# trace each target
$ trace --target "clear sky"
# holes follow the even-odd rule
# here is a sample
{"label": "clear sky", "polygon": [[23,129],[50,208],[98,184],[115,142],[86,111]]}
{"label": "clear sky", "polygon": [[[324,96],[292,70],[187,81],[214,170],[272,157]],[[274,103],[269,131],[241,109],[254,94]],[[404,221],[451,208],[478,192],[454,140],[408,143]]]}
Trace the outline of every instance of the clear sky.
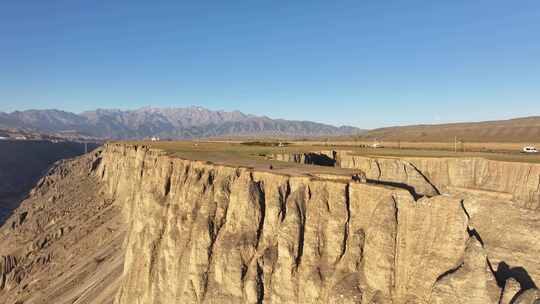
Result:
{"label": "clear sky", "polygon": [[168,107],[199,105],[212,109],[235,110],[278,118],[312,120],[339,125],[346,124],[368,128],[398,124],[427,123],[496,119],[540,114],[540,0],[510,1],[486,0],[410,1],[331,1],[325,0],[295,1],[132,1],[46,1],[0,1],[0,111],[53,108],[76,112],[97,108],[133,109],[145,106]]}

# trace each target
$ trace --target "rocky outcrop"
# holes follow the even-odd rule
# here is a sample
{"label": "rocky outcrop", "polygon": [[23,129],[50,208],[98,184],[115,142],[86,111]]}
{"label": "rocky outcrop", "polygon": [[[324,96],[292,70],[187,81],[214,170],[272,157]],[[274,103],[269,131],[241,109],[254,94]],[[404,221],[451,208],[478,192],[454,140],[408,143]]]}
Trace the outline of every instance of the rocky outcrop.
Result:
{"label": "rocky outcrop", "polygon": [[505,281],[503,292],[499,303],[502,304],[510,304],[514,303],[514,299],[517,296],[521,289],[521,285],[520,284],[517,280],[513,278],[509,278],[509,279]]}
{"label": "rocky outcrop", "polygon": [[[464,303],[535,303],[538,293],[535,285],[540,279],[537,257],[540,248],[538,212],[521,203],[496,199],[473,192],[451,195],[416,196],[408,187],[372,181],[359,182],[337,176],[287,175],[274,172],[181,159],[141,145],[109,144],[100,153],[59,165],[40,181],[31,196],[0,230],[0,282],[4,285],[0,295],[9,304],[19,301],[26,303],[231,303],[387,303],[391,304]],[[392,171],[407,170],[408,182],[414,183],[417,189],[440,189],[415,165],[398,163],[381,176],[393,176]]]}
{"label": "rocky outcrop", "polygon": [[429,299],[432,287],[438,277],[457,266],[465,248],[465,244],[468,237],[466,230],[468,220],[459,205],[459,199],[442,196],[438,196],[431,199],[424,198],[413,204],[408,204],[398,209],[398,232],[396,258],[396,291],[395,295],[396,303],[418,303],[425,302]]}
{"label": "rocky outcrop", "polygon": [[277,154],[272,156],[277,160],[290,161],[313,164],[317,162],[307,162],[300,156],[307,154],[317,154],[331,158],[337,167],[353,169],[359,169],[365,172],[367,178],[373,182],[379,182],[395,186],[408,186],[420,195],[432,196],[442,193],[448,193],[460,196],[470,194],[478,196],[487,196],[494,200],[512,201],[524,208],[536,210],[540,208],[540,164],[498,161],[481,158],[442,158],[430,157],[422,158],[406,157],[402,158],[388,157],[369,157],[356,155],[351,151],[323,151],[299,154]]}
{"label": "rocky outcrop", "polygon": [[7,255],[9,256],[1,256],[0,259],[0,289],[2,289],[6,287],[6,283],[12,280],[14,279],[8,277],[13,274],[12,273],[12,272],[17,264],[17,261],[15,257],[11,256]]}
{"label": "rocky outcrop", "polygon": [[431,303],[435,304],[454,303],[469,303],[473,304],[494,303],[499,303],[500,291],[492,272],[490,266],[486,253],[481,244],[473,235],[467,243],[462,263],[458,268],[440,277],[435,284],[431,297]]}
{"label": "rocky outcrop", "polygon": [[[132,226],[128,235],[124,283],[117,297],[117,303],[168,303],[172,302],[195,303],[206,302],[223,303],[240,302],[255,303],[263,301],[271,303],[326,302],[335,298],[351,301],[362,297],[358,290],[358,274],[355,270],[361,260],[358,233],[349,233],[350,207],[348,196],[348,183],[313,181],[306,177],[291,177],[251,171],[247,169],[208,165],[204,163],[174,159],[146,149],[126,149],[122,147],[108,147],[113,151],[106,153],[102,165],[103,180],[126,206],[126,213]],[[133,161],[127,166],[117,160],[124,154]],[[354,242],[352,238],[358,239],[355,248],[347,250]],[[138,190],[123,192],[124,188]],[[340,294],[334,293],[338,286]],[[134,286],[149,286],[143,289]]]}
{"label": "rocky outcrop", "polygon": [[536,289],[530,289],[525,291],[517,297],[513,304],[539,304],[540,302],[540,290]]}
{"label": "rocky outcrop", "polygon": [[[84,144],[72,142],[61,142],[55,143],[48,141],[29,140],[24,141],[0,140],[0,227],[14,209],[18,207],[28,193],[40,178],[52,164],[61,159],[70,158],[83,154],[85,150]],[[96,149],[96,145],[88,143],[88,149]]]}
{"label": "rocky outcrop", "polygon": [[360,169],[365,175],[369,182],[408,189],[416,197],[425,195],[432,196],[440,194],[438,189],[418,170],[408,162],[397,159],[377,159],[365,158],[364,161],[358,161],[356,156],[351,156],[347,151],[320,151],[318,152],[296,153],[275,154],[271,156],[275,160],[307,164],[325,166],[337,166],[342,168],[355,169]]}
{"label": "rocky outcrop", "polygon": [[[528,209],[540,209],[540,165],[527,163],[497,161],[479,158],[374,158],[352,155],[348,153],[339,153],[339,165],[344,168],[356,168],[364,170],[369,178],[383,180],[403,182],[412,185],[416,184],[404,178],[408,170],[398,168],[404,168],[404,164],[413,168],[430,184],[441,193],[450,193],[459,194],[470,191],[477,194],[486,195],[499,200],[511,200]],[[422,193],[430,194],[424,191],[418,191]]]}
{"label": "rocky outcrop", "polygon": [[[84,154],[85,150],[84,144],[73,142],[63,142],[55,143],[48,141],[10,141],[4,140],[0,142],[0,181],[0,198],[4,195],[28,192],[53,163],[59,160],[75,157]],[[97,144],[88,144],[88,149],[92,150],[96,148]]]}
{"label": "rocky outcrop", "polygon": [[[535,257],[537,241],[521,248],[516,242],[507,247],[502,240],[492,239],[499,229],[482,225],[493,220],[490,216],[501,217],[508,206],[496,205],[500,212],[486,212],[480,208],[484,203],[443,195],[416,200],[407,190],[379,184],[347,182],[339,179],[323,180],[306,176],[290,176],[175,158],[143,146],[107,145],[97,172],[106,190],[123,207],[128,226],[123,283],[116,297],[116,303],[342,303],[451,303],[467,299],[476,304],[486,300],[498,302],[502,294],[497,270],[491,270],[490,265],[496,267],[504,260],[531,270],[536,281],[536,266],[529,262]],[[534,213],[517,205],[515,212]]]}
{"label": "rocky outcrop", "polygon": [[124,237],[120,209],[101,193],[101,187],[94,173],[102,155],[99,151],[81,157],[56,163],[38,183],[30,193],[28,197],[0,229],[0,304],[24,304],[111,303],[117,290],[117,285],[122,274],[123,260],[122,241]]}
{"label": "rocky outcrop", "polygon": [[469,230],[478,236],[489,255],[490,260],[500,286],[504,286],[504,282],[510,278],[516,279],[524,289],[536,287],[536,282],[540,282],[540,265],[538,261],[538,257],[534,252],[540,252],[540,245],[538,233],[540,229],[540,213],[526,209],[514,203],[498,201],[483,197],[468,197],[463,200],[463,206],[469,217]]}

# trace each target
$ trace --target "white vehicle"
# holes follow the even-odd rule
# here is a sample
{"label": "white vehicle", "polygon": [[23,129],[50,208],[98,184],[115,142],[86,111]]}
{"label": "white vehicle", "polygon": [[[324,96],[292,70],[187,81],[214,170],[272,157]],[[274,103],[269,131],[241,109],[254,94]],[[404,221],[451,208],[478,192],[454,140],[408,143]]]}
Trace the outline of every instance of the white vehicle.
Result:
{"label": "white vehicle", "polygon": [[382,148],[382,144],[381,143],[378,139],[374,139],[373,143],[370,145],[369,146],[369,147],[374,148]]}
{"label": "white vehicle", "polygon": [[527,146],[523,147],[522,153],[538,153],[538,150],[533,146]]}

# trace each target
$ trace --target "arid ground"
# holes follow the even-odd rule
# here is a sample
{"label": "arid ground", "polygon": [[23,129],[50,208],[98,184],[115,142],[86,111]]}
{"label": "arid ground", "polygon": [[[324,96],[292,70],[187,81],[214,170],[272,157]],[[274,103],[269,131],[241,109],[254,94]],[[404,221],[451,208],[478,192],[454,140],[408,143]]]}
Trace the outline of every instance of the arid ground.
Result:
{"label": "arid ground", "polygon": [[384,148],[374,149],[359,145],[269,142],[205,142],[199,141],[149,142],[112,142],[87,155],[59,162],[48,171],[0,229],[0,296],[6,304],[25,303],[93,304],[172,303],[328,303],[357,304],[380,303],[471,303],[532,304],[539,299],[540,266],[538,262],[540,210],[540,160],[538,156],[509,152],[457,152],[433,149]]}

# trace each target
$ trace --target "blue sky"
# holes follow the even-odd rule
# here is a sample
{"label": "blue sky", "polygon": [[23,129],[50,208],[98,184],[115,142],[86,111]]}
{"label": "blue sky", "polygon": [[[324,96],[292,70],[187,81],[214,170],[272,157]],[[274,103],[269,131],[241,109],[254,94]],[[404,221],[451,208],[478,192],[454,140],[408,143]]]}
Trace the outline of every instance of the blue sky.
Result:
{"label": "blue sky", "polygon": [[145,106],[168,107],[198,105],[213,109],[236,110],[278,118],[312,120],[339,125],[348,124],[366,128],[402,124],[496,119],[540,114],[540,1],[457,0],[453,1],[213,1],[0,1],[0,111],[53,108],[76,112],[97,108],[133,109]]}

